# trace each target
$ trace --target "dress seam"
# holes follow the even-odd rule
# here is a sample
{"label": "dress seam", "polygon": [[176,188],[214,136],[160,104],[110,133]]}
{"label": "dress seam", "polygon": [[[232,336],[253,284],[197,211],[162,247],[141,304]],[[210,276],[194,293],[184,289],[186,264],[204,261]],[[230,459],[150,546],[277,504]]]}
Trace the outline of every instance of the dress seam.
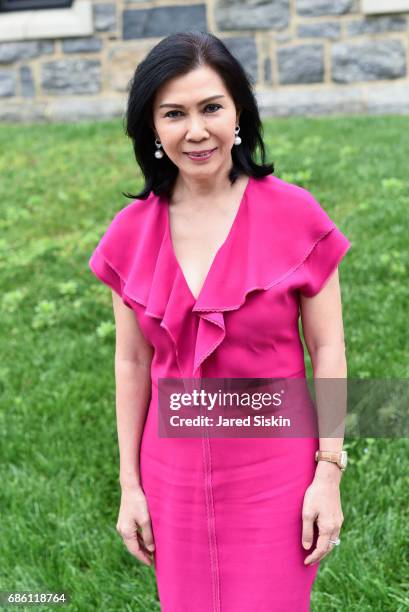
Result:
{"label": "dress seam", "polygon": [[[209,547],[211,567],[212,595],[213,599],[213,612],[220,612],[220,578],[218,562],[217,547],[215,527],[215,514],[212,491],[211,468],[211,463],[210,444],[206,427],[205,425],[204,432],[202,439],[202,446],[204,462],[205,478],[205,493]],[[202,373],[200,369],[199,376],[201,377]]]}

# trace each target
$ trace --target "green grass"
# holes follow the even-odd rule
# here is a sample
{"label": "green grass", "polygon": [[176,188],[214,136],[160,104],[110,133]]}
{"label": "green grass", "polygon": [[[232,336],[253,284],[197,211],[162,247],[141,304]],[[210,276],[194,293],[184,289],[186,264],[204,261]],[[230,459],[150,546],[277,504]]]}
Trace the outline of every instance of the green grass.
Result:
{"label": "green grass", "polygon": [[[1,521],[0,590],[68,591],[72,599],[70,610],[159,611],[153,569],[143,565],[128,553],[115,530],[119,505],[118,456],[115,423],[113,354],[114,330],[110,291],[91,275],[86,262],[113,214],[131,201],[120,194],[124,191],[136,192],[142,184],[129,141],[125,137],[119,120],[100,123],[5,126],[0,127],[0,208],[1,327],[0,412],[2,483],[0,491]],[[340,268],[349,378],[408,378],[408,188],[407,161],[409,157],[408,119],[402,115],[371,117],[296,118],[265,120],[265,142],[279,177],[309,189],[353,244]],[[341,534],[342,544],[323,560],[313,589],[311,609],[315,612],[405,611],[409,606],[408,439],[346,439],[351,464],[342,481],[342,500],[345,519]]]}

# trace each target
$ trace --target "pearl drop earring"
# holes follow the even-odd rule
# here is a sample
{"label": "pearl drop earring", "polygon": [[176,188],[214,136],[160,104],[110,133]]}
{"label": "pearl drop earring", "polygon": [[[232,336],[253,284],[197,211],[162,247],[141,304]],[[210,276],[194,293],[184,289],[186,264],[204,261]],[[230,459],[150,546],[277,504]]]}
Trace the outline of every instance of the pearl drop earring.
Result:
{"label": "pearl drop earring", "polygon": [[234,142],[235,145],[240,145],[242,141],[240,137],[239,138],[238,133],[240,130],[240,126],[237,126],[235,129],[235,134],[236,134]]}
{"label": "pearl drop earring", "polygon": [[162,147],[161,142],[157,140],[159,139],[155,139],[155,144],[157,148],[157,149],[154,154],[157,159],[161,159],[163,157],[164,153],[164,152],[159,149]]}

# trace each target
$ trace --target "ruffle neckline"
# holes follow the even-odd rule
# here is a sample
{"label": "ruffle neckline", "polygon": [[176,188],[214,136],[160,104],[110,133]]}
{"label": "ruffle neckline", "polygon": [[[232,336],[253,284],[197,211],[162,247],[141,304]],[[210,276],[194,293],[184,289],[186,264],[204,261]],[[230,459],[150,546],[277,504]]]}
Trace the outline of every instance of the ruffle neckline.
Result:
{"label": "ruffle neckline", "polygon": [[[98,246],[105,259],[120,276],[124,301],[132,306],[133,301],[145,307],[145,315],[157,319],[172,341],[183,377],[201,376],[201,369],[205,360],[213,353],[226,337],[225,315],[229,312],[242,307],[251,292],[268,290],[288,277],[303,263],[318,242],[337,226],[307,191],[271,175],[260,179],[250,177],[237,213],[226,240],[216,253],[197,300],[190,290],[174,252],[170,234],[167,201],[162,197],[151,194],[146,201],[136,200],[120,211],[116,217],[116,241],[109,240],[108,232]],[[184,337],[186,319],[189,315],[199,317],[192,369],[188,369],[182,355],[187,341]],[[113,245],[118,239],[120,247],[115,249]]]}

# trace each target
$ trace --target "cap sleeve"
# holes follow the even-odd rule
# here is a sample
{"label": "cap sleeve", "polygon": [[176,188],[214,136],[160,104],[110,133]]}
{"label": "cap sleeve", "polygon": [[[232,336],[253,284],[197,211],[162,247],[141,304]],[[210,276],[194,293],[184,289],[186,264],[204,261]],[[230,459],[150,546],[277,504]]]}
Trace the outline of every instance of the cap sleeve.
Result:
{"label": "cap sleeve", "polygon": [[352,245],[346,236],[334,225],[334,226],[315,243],[303,262],[300,271],[302,280],[299,289],[301,294],[308,297],[312,297],[319,293],[328,281],[343,258]]}
{"label": "cap sleeve", "polygon": [[123,282],[119,274],[105,258],[97,246],[88,262],[91,270],[96,277],[112,289],[121,297],[123,296],[122,292]]}
{"label": "cap sleeve", "polygon": [[127,244],[129,241],[127,234],[125,217],[126,209],[123,209],[116,214],[93,252],[88,262],[88,265],[93,274],[101,281],[116,292],[122,299],[123,303],[130,308],[132,307],[127,300],[123,290],[125,285],[125,273],[120,271],[121,265],[125,268],[127,253]]}

